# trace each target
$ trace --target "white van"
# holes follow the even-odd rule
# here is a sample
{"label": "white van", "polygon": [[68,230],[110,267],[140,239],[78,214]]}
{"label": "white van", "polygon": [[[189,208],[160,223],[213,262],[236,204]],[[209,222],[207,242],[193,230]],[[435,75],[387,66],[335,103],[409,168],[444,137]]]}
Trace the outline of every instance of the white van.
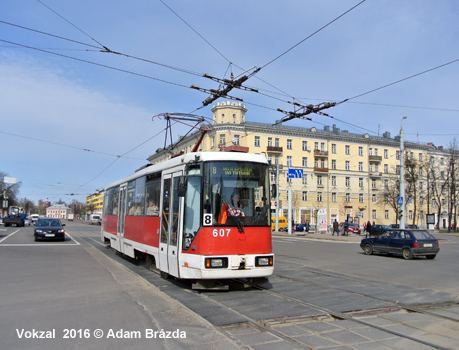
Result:
{"label": "white van", "polygon": [[89,223],[90,225],[94,224],[97,225],[101,225],[101,214],[91,214],[90,217]]}
{"label": "white van", "polygon": [[32,214],[31,213],[30,218],[33,223],[37,221],[39,217],[39,215],[37,214]]}

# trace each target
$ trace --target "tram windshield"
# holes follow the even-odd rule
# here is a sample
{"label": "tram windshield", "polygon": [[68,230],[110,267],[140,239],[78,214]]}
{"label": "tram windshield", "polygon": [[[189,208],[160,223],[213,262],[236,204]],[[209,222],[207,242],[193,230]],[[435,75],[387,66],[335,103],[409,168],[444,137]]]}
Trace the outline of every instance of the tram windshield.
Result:
{"label": "tram windshield", "polygon": [[204,177],[203,190],[203,197],[204,211],[212,215],[212,225],[237,226],[241,232],[244,226],[269,226],[269,180],[268,165],[259,163],[231,161],[216,161],[204,164],[203,173]]}

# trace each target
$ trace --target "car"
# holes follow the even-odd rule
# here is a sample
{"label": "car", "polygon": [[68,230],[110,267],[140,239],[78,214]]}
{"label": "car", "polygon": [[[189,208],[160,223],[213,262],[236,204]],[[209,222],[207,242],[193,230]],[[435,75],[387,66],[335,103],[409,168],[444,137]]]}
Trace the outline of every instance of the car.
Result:
{"label": "car", "polygon": [[298,232],[304,232],[305,230],[305,224],[297,224],[293,226],[293,231]]}
{"label": "car", "polygon": [[390,228],[391,228],[390,226],[386,225],[371,225],[370,228],[369,232],[368,232],[370,236],[376,236],[380,234]]}
{"label": "car", "polygon": [[31,220],[29,218],[25,218],[24,221],[24,226],[30,226],[31,224]]}
{"label": "car", "polygon": [[359,234],[360,234],[361,231],[359,225],[355,223],[348,223],[348,228],[347,232],[342,232],[344,229],[344,223],[342,223],[339,225],[339,229],[341,233],[347,235],[348,233]]}
{"label": "car", "polygon": [[35,222],[34,235],[35,241],[47,239],[59,239],[63,241],[65,240],[65,231],[64,226],[66,225],[61,223],[60,219],[54,218],[45,217],[41,217]]}
{"label": "car", "polygon": [[425,256],[428,259],[434,259],[440,250],[439,243],[437,239],[427,231],[423,230],[399,229],[389,229],[375,237],[366,238],[361,240],[360,246],[366,255],[371,255],[374,253],[384,253],[390,255],[400,255],[405,259],[411,260],[415,257]]}
{"label": "car", "polygon": [[[418,229],[420,228],[416,225],[410,224],[406,224],[405,227],[407,229]],[[390,228],[400,228],[400,225],[398,224],[392,224],[391,223]]]}

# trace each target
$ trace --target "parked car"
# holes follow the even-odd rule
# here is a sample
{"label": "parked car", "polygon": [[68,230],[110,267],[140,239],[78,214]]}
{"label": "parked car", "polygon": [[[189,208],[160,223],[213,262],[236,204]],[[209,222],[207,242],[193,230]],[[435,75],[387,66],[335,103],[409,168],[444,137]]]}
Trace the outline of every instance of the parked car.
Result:
{"label": "parked car", "polygon": [[366,238],[361,240],[360,246],[363,250],[365,254],[370,255],[374,253],[384,253],[390,255],[400,255],[405,259],[412,259],[413,257],[424,256],[428,259],[434,259],[440,250],[438,241],[435,237],[425,230],[394,229],[389,229],[375,237]]}
{"label": "parked car", "polygon": [[344,223],[341,223],[339,226],[339,231],[343,233],[342,234],[354,233],[355,234],[360,234],[361,231],[359,225],[354,223],[348,223],[348,228],[347,233],[343,232],[344,230]]}
{"label": "parked car", "polygon": [[59,239],[63,241],[65,240],[65,231],[63,227],[66,224],[62,224],[60,220],[55,218],[41,217],[36,221],[34,231],[34,235],[35,241],[46,239]]}
{"label": "parked car", "polygon": [[[405,224],[405,228],[408,229],[418,229],[420,228],[416,225],[410,224]],[[400,228],[400,225],[398,224],[392,224],[391,223],[390,228]]]}
{"label": "parked car", "polygon": [[390,226],[386,225],[372,225],[370,228],[369,232],[369,236],[376,236],[380,234],[390,228],[391,228]]}

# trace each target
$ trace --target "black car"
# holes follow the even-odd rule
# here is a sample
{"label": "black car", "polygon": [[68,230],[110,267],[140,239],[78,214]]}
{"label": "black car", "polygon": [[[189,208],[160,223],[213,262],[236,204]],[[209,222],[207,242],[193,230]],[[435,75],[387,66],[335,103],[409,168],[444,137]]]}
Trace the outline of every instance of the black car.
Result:
{"label": "black car", "polygon": [[371,225],[370,228],[369,232],[368,232],[370,236],[377,236],[391,227],[390,227],[386,225]]}
{"label": "black car", "polygon": [[438,240],[428,232],[424,230],[394,229],[389,229],[375,237],[366,238],[361,241],[360,246],[363,250],[365,254],[370,255],[374,253],[385,253],[389,255],[401,255],[405,259],[412,259],[413,257],[424,256],[428,259],[434,259],[440,250]]}
{"label": "black car", "polygon": [[66,224],[62,224],[60,220],[55,218],[42,217],[37,220],[35,224],[34,235],[35,241],[46,239],[52,239],[52,240],[56,239],[64,241],[65,239],[65,231],[63,227]]}

